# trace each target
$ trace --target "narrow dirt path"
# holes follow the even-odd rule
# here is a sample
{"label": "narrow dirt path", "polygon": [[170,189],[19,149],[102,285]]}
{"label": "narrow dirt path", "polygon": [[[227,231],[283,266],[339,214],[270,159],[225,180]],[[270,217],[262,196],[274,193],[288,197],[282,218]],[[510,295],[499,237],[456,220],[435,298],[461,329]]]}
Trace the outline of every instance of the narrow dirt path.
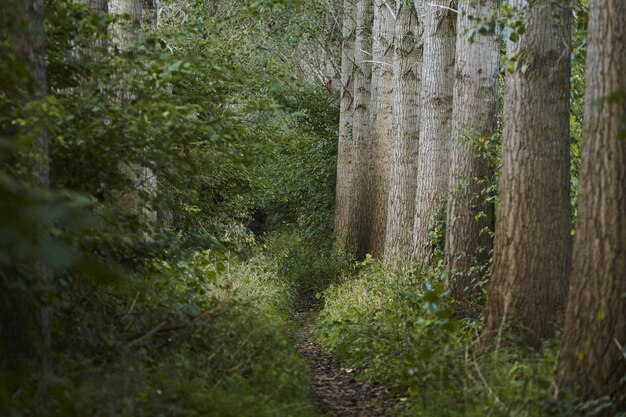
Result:
{"label": "narrow dirt path", "polygon": [[311,340],[316,317],[318,313],[318,308],[310,302],[302,301],[293,316],[300,326],[296,336],[296,347],[299,352],[309,363],[312,380],[312,391],[322,410],[332,417],[389,417],[385,410],[393,406],[384,388],[360,381],[358,377],[360,372],[358,370],[342,368],[321,346]]}

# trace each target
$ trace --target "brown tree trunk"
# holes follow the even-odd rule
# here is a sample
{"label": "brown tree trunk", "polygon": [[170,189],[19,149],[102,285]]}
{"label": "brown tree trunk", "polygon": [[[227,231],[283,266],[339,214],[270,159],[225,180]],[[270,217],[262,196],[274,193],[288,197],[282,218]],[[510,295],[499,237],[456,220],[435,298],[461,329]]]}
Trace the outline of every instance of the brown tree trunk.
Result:
{"label": "brown tree trunk", "polygon": [[422,72],[421,103],[421,117],[417,166],[417,180],[414,223],[411,237],[412,257],[419,262],[426,263],[430,261],[432,253],[429,234],[437,219],[432,215],[447,199],[449,147],[453,96],[456,29],[456,13],[443,7],[455,8],[455,2],[450,0],[434,0],[424,8],[424,62]]}
{"label": "brown tree trunk", "polygon": [[423,51],[422,38],[423,29],[420,24],[415,7],[399,0],[396,5],[395,33],[393,63],[393,91],[392,95],[393,105],[393,124],[392,133],[390,169],[387,224],[385,230],[384,261],[387,266],[395,268],[408,261],[411,255],[414,211],[415,203],[416,167],[419,138],[420,116],[420,84]]}
{"label": "brown tree trunk", "polygon": [[[624,392],[624,387],[618,387],[619,380],[626,375],[626,351],[622,349],[626,344],[626,121],[626,5],[623,0],[590,0],[586,78],[585,111],[579,202],[571,281],[565,321],[565,329],[558,362],[557,381],[559,387],[570,391],[582,399],[593,399],[610,392]],[[626,411],[626,404],[622,400],[619,411]],[[616,415],[607,409],[607,415]]]}
{"label": "brown tree trunk", "polygon": [[371,118],[370,122],[372,139],[372,159],[370,195],[372,200],[369,219],[371,230],[369,238],[368,251],[376,258],[381,258],[384,252],[387,218],[387,211],[392,157],[391,152],[391,144],[393,136],[393,107],[392,102],[393,80],[394,29],[395,23],[394,19],[395,1],[391,0],[374,0],[374,21],[372,33],[372,58],[373,64],[370,112]]}
{"label": "brown tree trunk", "polygon": [[446,275],[454,297],[460,304],[466,304],[475,297],[477,281],[480,277],[473,266],[488,262],[493,241],[485,228],[493,228],[493,209],[485,201],[481,193],[483,185],[493,174],[487,162],[474,144],[493,135],[497,128],[498,86],[500,43],[496,27],[491,34],[477,34],[471,40],[469,32],[474,29],[475,19],[489,19],[493,11],[498,9],[501,0],[460,0],[458,8],[454,90],[450,155],[449,191],[446,214],[446,231],[444,257]]}
{"label": "brown tree trunk", "polygon": [[354,48],[356,24],[355,25],[356,9],[355,0],[344,0],[342,56],[341,71],[341,85],[340,120],[338,146],[336,192],[336,202],[334,224],[334,230],[337,237],[344,239],[346,234],[350,211],[349,203],[350,199],[353,141],[352,137],[353,115],[353,82],[355,69],[354,60]]}
{"label": "brown tree trunk", "polygon": [[494,263],[486,312],[486,331],[495,331],[504,323],[516,328],[529,345],[539,347],[542,340],[552,336],[563,315],[571,257],[571,233],[569,131],[570,0],[534,2],[530,7],[525,0],[515,0],[511,4],[519,8],[525,23],[525,32],[520,35],[518,42],[508,41],[508,58],[512,67],[506,75],[504,103],[504,121],[502,153],[502,167],[494,249]]}
{"label": "brown tree trunk", "polygon": [[356,255],[357,259],[363,259],[368,249],[370,226],[368,219],[368,214],[371,203],[371,196],[369,192],[370,178],[371,156],[370,114],[369,109],[372,72],[371,53],[371,29],[373,17],[373,0],[358,0],[357,6],[355,50],[354,101],[353,128],[353,146],[352,183],[350,197],[350,204],[349,225],[347,231],[347,245]]}

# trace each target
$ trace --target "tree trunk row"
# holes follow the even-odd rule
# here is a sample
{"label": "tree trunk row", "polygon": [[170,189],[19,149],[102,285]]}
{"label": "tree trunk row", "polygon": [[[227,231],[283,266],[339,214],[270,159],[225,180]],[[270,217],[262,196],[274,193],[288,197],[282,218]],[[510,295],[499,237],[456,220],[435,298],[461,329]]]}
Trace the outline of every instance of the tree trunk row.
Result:
{"label": "tree trunk row", "polygon": [[[626,59],[626,4],[621,0],[590,0],[585,120],[576,239],[572,256],[572,211],[570,199],[570,101],[571,0],[511,0],[507,3],[524,25],[506,28],[503,123],[500,167],[492,152],[497,140],[498,84],[501,56],[500,29],[493,17],[501,0],[459,0],[458,7],[453,1],[439,0],[414,2],[375,0],[373,18],[370,1],[359,0],[355,12],[357,28],[365,28],[372,18],[372,52],[368,51],[367,30],[357,29],[353,50],[355,79],[350,110],[341,109],[352,120],[351,183],[338,178],[349,202],[346,226],[336,231],[348,235],[348,245],[360,259],[369,253],[392,269],[401,269],[415,262],[426,265],[433,259],[432,232],[445,217],[445,245],[443,259],[449,288],[460,312],[479,309],[486,288],[485,326],[486,338],[511,334],[537,349],[566,323],[557,376],[559,387],[588,399],[617,387],[626,372],[626,235]],[[497,200],[489,195],[495,180],[499,179]]]}

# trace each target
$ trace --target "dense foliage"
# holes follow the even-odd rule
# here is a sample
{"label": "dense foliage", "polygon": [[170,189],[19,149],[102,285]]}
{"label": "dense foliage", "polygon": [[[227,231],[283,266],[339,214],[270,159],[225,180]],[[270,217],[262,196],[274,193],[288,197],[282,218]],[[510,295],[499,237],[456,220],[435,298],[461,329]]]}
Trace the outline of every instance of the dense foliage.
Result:
{"label": "dense foliage", "polygon": [[[369,256],[360,262],[332,236],[339,113],[338,86],[342,2],[335,0],[159,1],[158,23],[147,12],[138,23],[129,16],[97,11],[76,0],[46,0],[44,44],[38,50],[45,55],[47,89],[43,93],[29,66],[32,52],[15,39],[29,28],[16,0],[6,0],[0,8],[0,416],[40,416],[319,416],[305,362],[294,349],[294,310],[300,305],[322,305],[313,337],[344,366],[364,370],[360,377],[385,386],[402,405],[399,412],[408,416],[598,416],[624,399],[624,393],[583,402],[554,391],[554,370],[559,352],[557,339],[547,340],[537,351],[507,333],[488,340],[482,334],[492,252],[471,267],[475,297],[462,308],[452,300],[444,272],[445,207],[438,207],[430,234],[431,262],[389,270]],[[584,97],[587,0],[575,0],[574,7],[571,93],[571,201],[576,221]],[[480,200],[497,207],[503,112],[500,96],[498,133],[471,143],[495,174],[480,180]],[[506,5],[499,22],[512,38],[525,28]],[[49,185],[36,180],[36,165],[49,167]],[[123,30],[134,33],[129,45],[118,45]],[[36,142],[43,136],[49,141],[44,157]],[[501,84],[507,68],[506,58],[501,54]],[[493,21],[478,31],[493,31]]]}
{"label": "dense foliage", "polygon": [[[208,415],[225,416],[314,415],[303,360],[296,356],[286,319],[302,278],[288,278],[291,243],[256,244],[263,235],[285,223],[301,226],[309,241],[328,241],[332,211],[337,95],[303,71],[292,50],[311,40],[302,39],[298,23],[306,20],[312,37],[317,21],[304,18],[314,9],[324,26],[330,10],[306,1],[292,13],[277,1],[233,5],[229,2],[161,2],[157,27],[144,15],[141,29],[126,16],[106,14],[69,0],[46,2],[45,20],[48,93],[38,96],[27,58],[7,34],[24,30],[16,4],[3,4],[0,42],[1,84],[0,149],[0,264],[2,363],[0,369],[0,413],[7,416],[130,415]],[[37,134],[46,132],[49,143],[50,188],[34,185],[29,164]],[[40,339],[37,310],[49,313],[52,345],[48,349]],[[116,45],[119,30],[134,30],[133,43],[123,48]],[[157,178],[156,191],[145,185]]]}

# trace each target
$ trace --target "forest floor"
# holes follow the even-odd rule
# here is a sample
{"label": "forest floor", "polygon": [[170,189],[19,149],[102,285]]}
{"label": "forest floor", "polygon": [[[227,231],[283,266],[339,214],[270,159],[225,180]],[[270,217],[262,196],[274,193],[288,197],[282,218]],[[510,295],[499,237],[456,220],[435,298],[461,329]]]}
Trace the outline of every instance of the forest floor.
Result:
{"label": "forest floor", "polygon": [[315,323],[319,312],[319,306],[314,302],[302,299],[297,301],[297,307],[293,315],[293,319],[298,325],[298,329],[295,335],[295,341],[298,352],[308,361],[309,365],[312,384],[311,390],[322,411],[332,417],[385,417],[389,415],[386,410],[398,407],[399,402],[392,399],[384,387],[365,382],[360,377],[361,370],[341,367],[322,346],[312,340]]}

